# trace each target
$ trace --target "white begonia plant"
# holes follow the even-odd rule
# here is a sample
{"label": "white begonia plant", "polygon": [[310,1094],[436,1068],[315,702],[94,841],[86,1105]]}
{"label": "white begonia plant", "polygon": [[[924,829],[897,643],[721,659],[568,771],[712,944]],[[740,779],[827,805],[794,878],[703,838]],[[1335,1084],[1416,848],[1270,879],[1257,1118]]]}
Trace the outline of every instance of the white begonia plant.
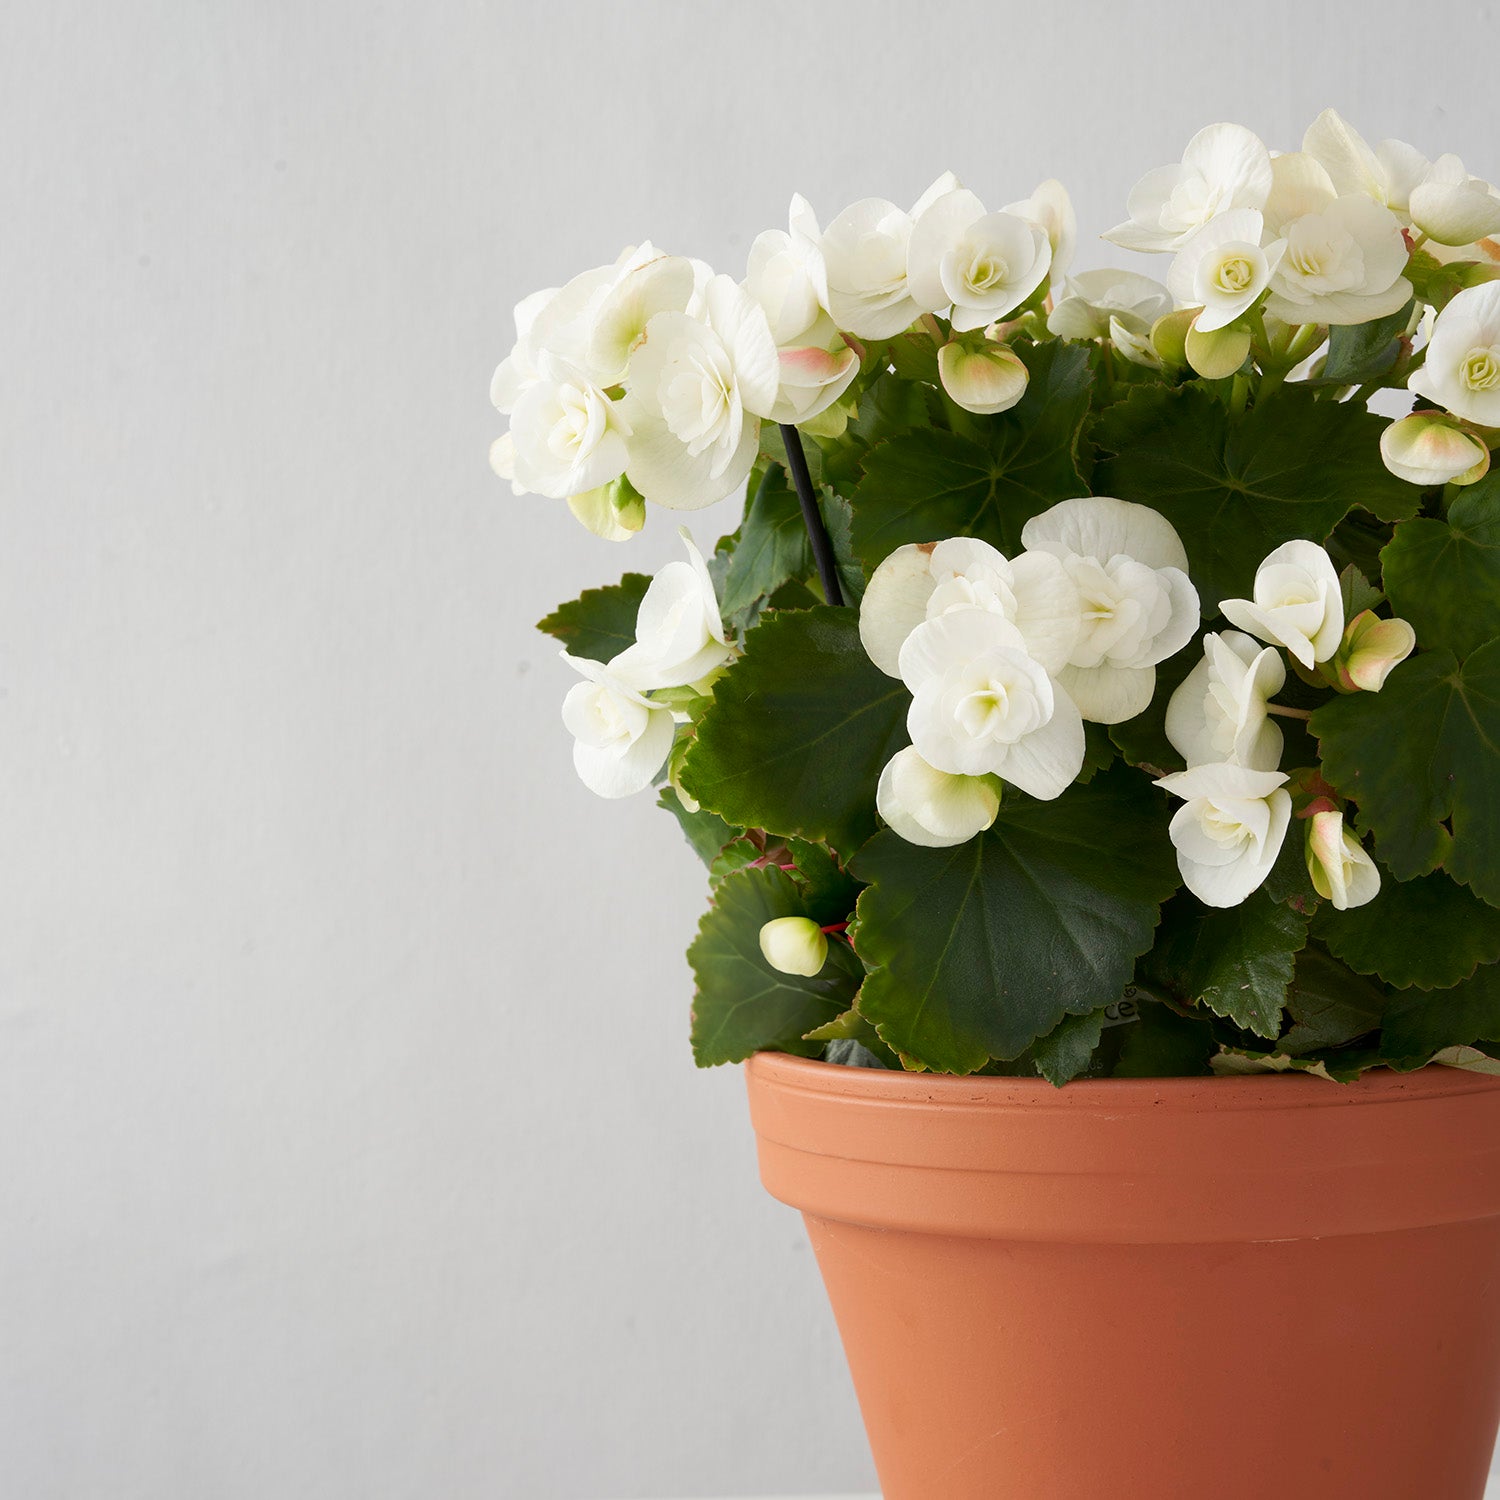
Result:
{"label": "white begonia plant", "polygon": [[1000,795],[993,777],[955,774],[939,770],[926,761],[913,745],[898,752],[883,769],[876,792],[877,811],[891,829],[908,842],[927,847],[948,847],[961,844],[993,825],[1000,806]]}
{"label": "white begonia plant", "polygon": [[1457,416],[1485,427],[1500,427],[1500,282],[1490,282],[1460,291],[1438,315],[1427,350],[1425,364],[1408,378],[1408,388]]}
{"label": "white begonia plant", "polygon": [[976,330],[1007,316],[1028,299],[1047,278],[1053,248],[1043,225],[1004,211],[989,213],[976,195],[960,187],[933,200],[914,221],[908,244],[907,282],[911,299],[922,312],[950,314],[955,332]]}
{"label": "white begonia plant", "polygon": [[544,349],[539,357],[537,378],[529,382],[514,406],[509,433],[511,477],[523,491],[563,500],[610,483],[626,471],[630,425],[608,394],[587,376]]}
{"label": "white begonia plant", "polygon": [[1344,630],[1344,609],[1338,574],[1324,548],[1310,541],[1294,540],[1274,549],[1257,568],[1251,599],[1232,598],[1221,601],[1220,610],[1231,623],[1262,641],[1284,646],[1307,670],[1331,658],[1338,649]]}
{"label": "white begonia plant", "polygon": [[779,359],[764,310],[727,276],[714,276],[704,291],[705,315],[701,321],[685,313],[663,312],[647,323],[644,340],[632,359],[623,413],[631,428],[627,477],[649,501],[674,509],[696,509],[724,498],[744,482],[755,460],[761,419],[772,415],[780,382]]}
{"label": "white begonia plant", "polygon": [[1047,320],[1048,331],[1067,340],[1111,339],[1131,361],[1157,367],[1162,362],[1148,339],[1155,322],[1173,310],[1173,298],[1168,289],[1149,277],[1126,271],[1108,269],[1083,272],[1067,280]]}
{"label": "white begonia plant", "polygon": [[1129,220],[1105,233],[1105,238],[1125,248],[1146,251],[1178,251],[1200,230],[1218,216],[1238,209],[1260,210],[1272,189],[1271,156],[1264,143],[1247,128],[1222,122],[1199,131],[1188,144],[1180,164],[1159,168],[1142,177],[1128,198]]}
{"label": "white begonia plant", "polygon": [[1380,890],[1380,873],[1373,860],[1345,825],[1344,814],[1336,809],[1315,811],[1308,820],[1306,855],[1308,870],[1316,892],[1340,911],[1361,906],[1373,900]]}
{"label": "white begonia plant", "polygon": [[1065,667],[1080,629],[1079,594],[1060,560],[1044,552],[1024,553],[1012,560],[978,538],[958,537],[935,543],[907,544],[889,555],[872,576],[861,603],[859,625],[862,644],[873,662],[888,675],[901,677],[900,651],[913,631],[926,620],[961,610],[985,610],[999,615],[1017,628],[1025,651],[1046,671],[1055,675]]}
{"label": "white begonia plant", "polygon": [[901,676],[914,698],[906,721],[915,748],[933,769],[963,776],[993,775],[1044,801],[1057,798],[1080,773],[1085,747],[1083,722],[1074,703],[1027,651],[1020,631],[1002,616],[984,609],[962,609],[925,621],[910,634],[900,651]]}
{"label": "white begonia plant", "polygon": [[1206,905],[1222,908],[1238,905],[1263,884],[1280,852],[1290,822],[1292,805],[1284,774],[1225,763],[1204,764],[1159,779],[1156,784],[1185,802],[1172,818],[1169,829],[1185,884]]}
{"label": "white begonia plant", "polygon": [[860,338],[889,339],[910,325],[922,312],[910,295],[907,276],[908,244],[914,222],[935,199],[958,188],[958,179],[950,171],[937,178],[908,214],[887,199],[862,199],[839,213],[823,231],[819,242],[827,279],[828,309],[839,329]]}
{"label": "white begonia plant", "polygon": [[1285,254],[1287,242],[1280,238],[1263,245],[1264,221],[1261,212],[1251,209],[1235,209],[1216,216],[1182,245],[1169,271],[1167,286],[1180,304],[1202,308],[1194,325],[1202,333],[1214,332],[1243,317],[1266,291]]}
{"label": "white begonia plant", "polygon": [[1200,620],[1198,592],[1189,580],[1187,554],[1172,524],[1151,508],[1107,496],[1068,499],[1026,522],[1021,539],[1028,552],[1045,552],[1059,559],[1079,598],[1079,630],[1057,679],[1086,719],[1107,724],[1122,722],[1142,711],[1153,697],[1157,665],[1186,646],[1196,632]]}
{"label": "white begonia plant", "polygon": [[1285,737],[1267,710],[1268,701],[1283,687],[1287,670],[1279,652],[1237,631],[1204,635],[1204,657],[1172,695],[1165,718],[1166,735],[1190,768],[1201,764],[1230,763],[1261,771],[1276,771],[1280,765]]}

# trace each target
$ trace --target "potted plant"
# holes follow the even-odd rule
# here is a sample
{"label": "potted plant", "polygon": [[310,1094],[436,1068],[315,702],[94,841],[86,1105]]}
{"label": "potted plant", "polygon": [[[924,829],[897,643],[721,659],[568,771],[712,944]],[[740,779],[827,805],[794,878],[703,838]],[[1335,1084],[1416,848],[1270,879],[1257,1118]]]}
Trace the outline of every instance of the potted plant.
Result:
{"label": "potted plant", "polygon": [[743,282],[646,245],[523,303],[491,394],[511,422],[491,458],[516,489],[561,500],[600,537],[627,541],[654,508],[696,510],[747,490],[742,521],[716,548],[585,593],[542,621],[577,676],[562,705],[581,779],[606,798],[652,789],[708,865],[712,900],[693,945],[692,1049],[700,1065],[745,1062],[766,1186],[804,1211],[842,1330],[887,1500],[1309,1495],[1478,1500],[1500,1416],[1500,480],[1488,473],[1500,407],[1500,195],[1452,158],[1364,140],[1331,110],[1285,155],[1236,125],[1211,125],[1134,189],[1114,244],[1165,257],[1165,285],[1133,271],[1072,271],[1074,213],[1056,181],[996,212],[948,174],[911,207],[864,199],[822,226],[806,201],[754,242]]}

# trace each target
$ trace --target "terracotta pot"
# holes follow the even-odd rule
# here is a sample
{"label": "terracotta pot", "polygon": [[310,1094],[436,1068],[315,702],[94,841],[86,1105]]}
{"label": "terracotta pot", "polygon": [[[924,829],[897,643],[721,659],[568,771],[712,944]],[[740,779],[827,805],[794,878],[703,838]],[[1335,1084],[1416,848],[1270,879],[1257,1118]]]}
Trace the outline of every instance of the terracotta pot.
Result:
{"label": "terracotta pot", "polygon": [[764,1185],[803,1213],[841,1331],[886,1500],[1482,1500],[1500,1416],[1500,1080],[1438,1067],[1407,1075],[1377,1073],[1346,1087],[1303,1076],[1079,1082],[1057,1091],[1041,1080],[961,1079],[855,1069],[763,1053],[746,1066]]}

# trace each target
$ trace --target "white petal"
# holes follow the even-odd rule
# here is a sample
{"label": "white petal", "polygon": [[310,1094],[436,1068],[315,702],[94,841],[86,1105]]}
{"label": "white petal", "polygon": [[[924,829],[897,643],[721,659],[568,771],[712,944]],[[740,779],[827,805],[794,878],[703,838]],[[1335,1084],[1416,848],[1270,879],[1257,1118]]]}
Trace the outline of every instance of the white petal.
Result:
{"label": "white petal", "polygon": [[1026,522],[1021,534],[1026,549],[1047,552],[1060,557],[1079,554],[1105,563],[1122,554],[1153,568],[1175,568],[1186,573],[1189,567],[1187,554],[1176,531],[1164,517],[1148,507],[1110,497],[1096,496],[1066,500]]}
{"label": "white petal", "polygon": [[872,662],[889,676],[900,677],[900,650],[913,630],[925,620],[927,604],[935,586],[930,563],[932,544],[907,544],[893,551],[874,571],[860,605],[859,628],[861,641]]}
{"label": "white petal", "polygon": [[1016,602],[1015,623],[1023,638],[1028,652],[1046,670],[1055,676],[1063,669],[1077,641],[1080,619],[1080,605],[1077,589],[1058,558],[1046,552],[1026,552],[1010,563],[1012,589]]}
{"label": "white petal", "polygon": [[705,295],[710,323],[730,354],[736,383],[746,411],[761,417],[769,416],[781,381],[777,351],[764,311],[745,290],[726,275],[717,275],[708,285]]}
{"label": "white petal", "polygon": [[1067,691],[1055,690],[1052,715],[1046,724],[1006,748],[997,770],[1002,779],[1040,800],[1053,800],[1075,780],[1081,771],[1086,745],[1082,716]]}
{"label": "white petal", "polygon": [[621,754],[610,748],[595,748],[576,741],[574,748],[575,769],[586,786],[600,796],[612,799],[632,795],[647,788],[669,757],[675,733],[675,726],[671,712],[663,709],[652,710],[646,730]]}
{"label": "white petal", "polygon": [[931,767],[913,746],[900,751],[884,768],[877,788],[877,808],[882,818],[903,840],[926,847],[948,847],[963,843],[993,825],[1001,800],[988,778],[954,776]]}
{"label": "white petal", "polygon": [[953,300],[943,285],[940,272],[943,257],[967,228],[986,215],[985,206],[974,193],[960,189],[939,197],[923,210],[913,224],[907,250],[907,278],[909,295],[922,311],[935,312],[947,308]]}
{"label": "white petal", "polygon": [[1017,628],[998,614],[978,609],[963,609],[924,622],[913,630],[899,650],[899,668],[902,679],[913,692],[923,683],[943,673],[957,663],[969,661],[996,651],[1025,651],[1025,641]]}
{"label": "white petal", "polygon": [[1083,717],[1093,722],[1111,724],[1123,722],[1144,711],[1154,695],[1156,674],[1154,667],[1122,667],[1105,664],[1088,668],[1067,665],[1058,675],[1058,683],[1076,703]]}

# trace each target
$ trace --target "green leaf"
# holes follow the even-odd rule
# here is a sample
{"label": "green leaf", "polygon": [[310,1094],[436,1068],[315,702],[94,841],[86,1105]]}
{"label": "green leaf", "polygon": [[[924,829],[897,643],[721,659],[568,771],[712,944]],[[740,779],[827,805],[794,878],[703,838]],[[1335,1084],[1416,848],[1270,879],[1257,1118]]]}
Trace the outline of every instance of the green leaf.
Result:
{"label": "green leaf", "polygon": [[849,500],[825,488],[820,497],[822,513],[833,550],[836,568],[845,605],[857,606],[863,598],[867,580],[862,565],[854,553],[852,537],[853,513]]}
{"label": "green leaf", "polygon": [[1036,1041],[1031,1050],[1037,1073],[1059,1088],[1088,1069],[1102,1036],[1106,1014],[1104,1007],[1086,1014],[1065,1016],[1051,1032]]}
{"label": "green leaf", "polygon": [[1382,555],[1385,588],[1395,613],[1411,623],[1423,648],[1448,648],[1462,659],[1500,633],[1500,471],[1463,490],[1453,502],[1446,521],[1419,518],[1401,523]]}
{"label": "green leaf", "polygon": [[745,654],[714,685],[713,703],[702,716],[682,771],[682,783],[696,800],[734,824],[828,843],[847,856],[876,830],[875,792],[880,772],[892,756],[909,742],[904,721],[911,698],[902,685],[879,671],[862,651],[855,609],[820,606],[814,609],[767,614],[745,637]]}
{"label": "green leaf", "polygon": [[1382,1052],[1391,1061],[1416,1066],[1448,1047],[1500,1041],[1500,964],[1481,967],[1473,978],[1456,987],[1437,991],[1404,990],[1395,994],[1386,1015],[1382,1038]]}
{"label": "green leaf", "polygon": [[1207,1075],[1210,1071],[1209,1060],[1219,1046],[1208,1020],[1181,1016],[1164,1003],[1141,1003],[1138,1022],[1123,1030],[1121,1054],[1113,1075],[1123,1078],[1157,1078]]}
{"label": "green leaf", "polygon": [[687,953],[696,981],[691,1033],[694,1056],[700,1067],[741,1061],[758,1050],[776,1049],[816,1057],[822,1044],[804,1041],[806,1034],[836,1017],[851,1006],[862,972],[845,944],[830,944],[829,958],[820,974],[810,979],[773,970],[760,951],[759,936],[763,924],[778,917],[805,915],[803,892],[786,872],[773,866],[738,871],[724,877]]}
{"label": "green leaf", "polygon": [[1374,609],[1385,600],[1385,595],[1371,584],[1368,579],[1358,567],[1350,563],[1340,571],[1340,588],[1345,620],[1351,621],[1362,612]]}
{"label": "green leaf", "polygon": [[1095,430],[1095,440],[1112,455],[1096,464],[1094,490],[1152,506],[1172,523],[1182,538],[1206,615],[1212,615],[1223,597],[1249,597],[1258,563],[1274,548],[1295,538],[1326,539],[1349,509],[1359,505],[1388,521],[1415,514],[1422,492],[1388,472],[1379,454],[1379,439],[1385,420],[1353,405],[1317,400],[1312,391],[1288,386],[1265,404],[1235,418],[1199,384],[1172,388],[1143,385],[1104,412]]}
{"label": "green leaf", "polygon": [[1479,965],[1500,961],[1500,913],[1440,872],[1403,882],[1386,879],[1375,899],[1363,906],[1340,912],[1328,905],[1321,909],[1313,929],[1330,951],[1357,973],[1377,976],[1397,988],[1442,989],[1452,987],[1471,975]]}
{"label": "green leaf", "polygon": [[1184,1002],[1199,1003],[1242,1028],[1269,1039],[1278,1037],[1282,1028],[1282,1009],[1293,974],[1294,956],[1307,943],[1307,917],[1257,891],[1235,908],[1207,908],[1190,895],[1179,896],[1166,908],[1155,948],[1142,968]]}
{"label": "green leaf", "polygon": [[1410,300],[1404,308],[1383,318],[1364,324],[1336,325],[1330,329],[1329,351],[1322,370],[1314,383],[1358,386],[1379,378],[1394,364],[1400,348],[1400,340],[1410,320],[1413,304]]}
{"label": "green leaf", "polygon": [[1023,523],[1061,500],[1089,493],[1078,463],[1080,436],[1089,405],[1090,361],[1087,347],[1053,342],[1016,349],[1032,374],[1027,392],[1011,412],[973,420],[978,440],[931,427],[897,435],[873,448],[864,461],[864,476],[853,497],[855,553],[871,570],[899,545],[965,535],[987,540],[1011,556],[1019,549]]}
{"label": "green leaf", "polygon": [[1425,652],[1394,669],[1380,692],[1338,696],[1314,713],[1310,727],[1321,743],[1324,776],[1358,806],[1360,826],[1375,834],[1377,854],[1398,880],[1407,881],[1441,867],[1491,905],[1500,905],[1500,639],[1477,650],[1461,667],[1450,652]]}
{"label": "green leaf", "polygon": [[640,603],[651,581],[648,575],[627,573],[619,584],[587,590],[576,599],[560,606],[538,624],[537,628],[559,640],[571,655],[606,662],[634,643],[636,636],[636,618]]}
{"label": "green leaf", "polygon": [[1353,974],[1346,965],[1316,947],[1309,947],[1297,955],[1293,980],[1287,994],[1286,1006],[1293,1023],[1278,1044],[1278,1050],[1295,1057],[1344,1046],[1380,1028],[1387,1001],[1386,990],[1367,979]]}
{"label": "green leaf", "polygon": [[738,615],[788,582],[806,577],[813,569],[811,549],[797,496],[787,481],[784,468],[769,464],[748,504],[726,567],[720,608],[725,617]]}
{"label": "green leaf", "polygon": [[895,1050],[936,1071],[968,1074],[994,1058],[1014,1058],[1070,1014],[1084,1014],[1119,1000],[1132,975],[1135,959],[1151,945],[1160,903],[1179,883],[1161,797],[1140,774],[1119,765],[1048,803],[1008,795],[992,830],[956,848],[930,849],[909,844],[890,831],[876,837],[853,862],[853,874],[870,884],[859,898],[856,944],[872,971],[861,993],[860,1008]]}
{"label": "green leaf", "polygon": [[672,813],[677,820],[689,843],[705,864],[711,866],[722,849],[739,835],[742,830],[732,827],[714,814],[700,810],[690,813],[683,804],[677,792],[669,785],[661,789],[657,805]]}

